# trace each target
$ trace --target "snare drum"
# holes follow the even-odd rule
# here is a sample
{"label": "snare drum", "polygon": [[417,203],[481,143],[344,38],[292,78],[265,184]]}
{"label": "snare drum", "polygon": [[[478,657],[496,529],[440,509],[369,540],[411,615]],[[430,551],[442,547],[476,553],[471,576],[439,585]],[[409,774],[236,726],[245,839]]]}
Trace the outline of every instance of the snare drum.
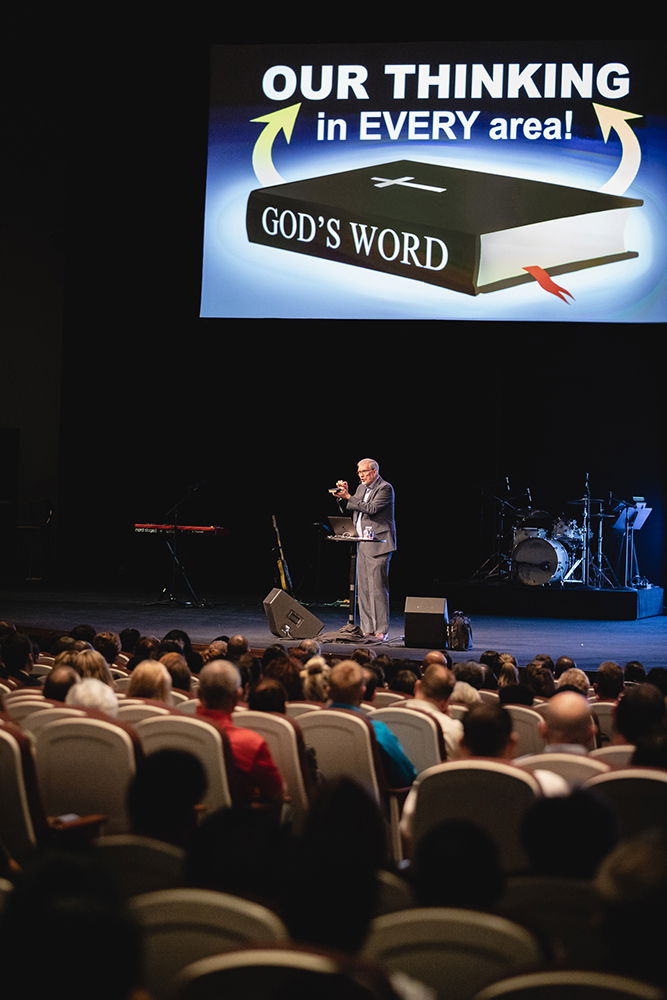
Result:
{"label": "snare drum", "polygon": [[537,586],[560,581],[565,577],[570,565],[570,556],[564,545],[556,539],[537,538],[525,538],[512,551],[512,570],[515,579],[526,585]]}

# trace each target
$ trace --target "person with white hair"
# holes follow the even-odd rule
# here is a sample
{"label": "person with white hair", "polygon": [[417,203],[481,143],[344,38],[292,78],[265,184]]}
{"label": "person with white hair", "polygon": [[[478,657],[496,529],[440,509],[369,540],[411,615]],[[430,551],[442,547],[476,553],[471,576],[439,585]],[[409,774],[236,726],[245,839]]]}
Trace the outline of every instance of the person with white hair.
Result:
{"label": "person with white hair", "polygon": [[118,700],[114,689],[96,677],[84,677],[80,682],[72,686],[67,693],[65,700],[67,706],[96,709],[114,718],[118,716]]}

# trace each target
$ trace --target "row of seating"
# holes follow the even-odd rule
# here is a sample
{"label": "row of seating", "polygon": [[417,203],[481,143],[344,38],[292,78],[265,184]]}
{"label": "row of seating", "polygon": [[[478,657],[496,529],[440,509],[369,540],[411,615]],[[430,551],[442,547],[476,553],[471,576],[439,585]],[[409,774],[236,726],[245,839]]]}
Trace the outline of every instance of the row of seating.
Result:
{"label": "row of seating", "polygon": [[[667,824],[667,773],[650,769],[628,768],[614,771],[594,753],[587,756],[534,754],[509,763],[473,760],[443,762],[442,733],[431,716],[411,709],[389,708],[374,713],[390,724],[421,772],[414,835],[417,839],[438,820],[456,816],[474,820],[489,830],[501,847],[506,870],[514,870],[525,862],[518,845],[517,830],[522,814],[541,789],[531,772],[547,769],[561,773],[571,785],[593,786],[615,802],[624,831],[634,832],[653,821]],[[127,787],[136,767],[137,755],[168,747],[188,750],[202,761],[209,784],[204,805],[209,811],[233,803],[233,766],[224,734],[207,723],[166,707],[147,705],[149,716],[129,726],[122,721],[91,717],[91,712],[48,704],[23,719],[23,729],[33,735],[37,789],[47,816],[105,814],[109,834],[129,830],[126,802]],[[313,791],[312,775],[306,761],[305,745],[315,748],[319,770],[325,779],[344,774],[354,777],[384,809],[393,857],[399,862],[405,853],[400,831],[401,810],[408,789],[389,789],[386,784],[372,725],[358,713],[320,708],[299,716],[299,721],[277,714],[244,710],[238,714],[244,726],[257,730],[267,741],[290,796],[292,817],[298,825],[307,812]],[[20,772],[21,752],[14,750],[14,772]],[[19,803],[22,795],[14,790],[13,797]],[[20,699],[11,699],[9,711]]]}

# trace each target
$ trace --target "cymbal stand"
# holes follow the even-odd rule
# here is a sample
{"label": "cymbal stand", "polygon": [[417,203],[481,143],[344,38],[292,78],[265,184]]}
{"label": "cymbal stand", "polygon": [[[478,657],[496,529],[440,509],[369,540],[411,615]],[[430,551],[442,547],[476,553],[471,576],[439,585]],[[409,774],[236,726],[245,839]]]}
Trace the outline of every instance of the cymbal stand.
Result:
{"label": "cymbal stand", "polygon": [[598,520],[596,544],[596,552],[590,563],[592,586],[599,589],[616,589],[619,584],[609,561],[603,553],[603,527],[604,519],[613,516],[602,514],[603,504],[600,500],[600,512],[592,517]]}
{"label": "cymbal stand", "polygon": [[587,471],[585,483],[585,491],[583,501],[583,552],[582,575],[582,582],[584,586],[588,586],[590,579],[590,548],[589,544],[591,516],[591,497],[589,479],[589,474]]}
{"label": "cymbal stand", "polygon": [[511,558],[503,549],[505,534],[505,526],[506,512],[510,511],[515,515],[521,512],[508,501],[495,496],[491,498],[498,504],[498,512],[496,516],[497,529],[496,534],[496,551],[485,560],[472,576],[472,580],[487,580],[495,578],[508,579],[511,572]]}

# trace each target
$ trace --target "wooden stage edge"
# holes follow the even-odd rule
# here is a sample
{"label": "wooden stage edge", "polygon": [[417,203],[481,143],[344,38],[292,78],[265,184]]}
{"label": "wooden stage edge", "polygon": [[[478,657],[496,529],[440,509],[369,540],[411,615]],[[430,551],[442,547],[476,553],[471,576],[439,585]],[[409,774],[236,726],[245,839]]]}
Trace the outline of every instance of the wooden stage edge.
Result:
{"label": "wooden stage edge", "polygon": [[[561,596],[557,609],[539,605],[535,593],[545,594],[544,588],[525,588],[520,606],[498,591],[492,604],[490,595],[477,588],[474,595],[446,587],[449,613],[460,609],[471,618],[472,627],[472,647],[466,651],[451,650],[454,662],[477,658],[487,649],[513,653],[522,666],[538,653],[571,656],[583,670],[592,671],[604,660],[612,659],[622,665],[629,660],[639,660],[647,667],[667,667],[667,615],[662,614],[662,588],[651,588],[656,610],[651,616],[630,618],[581,616],[582,594],[575,614]],[[161,637],[174,628],[184,629],[198,648],[221,635],[245,634],[252,648],[260,651],[279,640],[289,647],[299,644],[273,634],[263,602],[270,592],[250,595],[201,595],[204,606],[187,606],[174,602],[160,602],[155,594],[49,588],[43,584],[26,586],[20,588],[0,587],[0,619],[8,620],[46,645],[51,638],[85,622],[99,630],[119,631],[126,627],[135,627],[143,634]],[[300,603],[316,620],[315,637],[323,637],[323,653],[341,657],[362,643],[345,635],[349,612],[344,606],[318,603],[301,598]],[[405,646],[406,599],[393,594],[389,639],[384,643],[374,643],[372,647],[393,657],[420,660],[431,644]],[[589,611],[598,610],[592,602]],[[534,602],[532,612],[527,602]]]}

